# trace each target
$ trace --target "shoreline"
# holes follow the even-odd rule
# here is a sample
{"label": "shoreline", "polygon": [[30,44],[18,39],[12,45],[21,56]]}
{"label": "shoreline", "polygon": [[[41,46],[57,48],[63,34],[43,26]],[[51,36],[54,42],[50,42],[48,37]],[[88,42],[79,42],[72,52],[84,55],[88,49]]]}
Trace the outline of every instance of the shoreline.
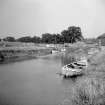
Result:
{"label": "shoreline", "polygon": [[3,64],[8,64],[9,63],[23,61],[28,60],[35,59],[39,57],[44,56],[51,54],[51,49],[46,49],[48,48],[43,49],[39,48],[41,49],[32,49],[28,50],[28,48],[24,50],[24,48],[20,50],[21,49],[13,49],[11,48],[7,49],[8,48],[5,49],[0,51],[0,56],[1,58],[0,65]]}
{"label": "shoreline", "polygon": [[[35,45],[29,45],[27,46],[18,46],[4,47],[0,47],[0,64],[10,63],[13,62],[22,61],[26,60],[35,59],[42,56],[42,57],[47,55],[52,54],[52,49],[53,51],[54,47],[49,47],[49,48],[44,45],[39,45],[41,46]],[[65,56],[69,59],[71,56],[72,54],[75,58],[79,59],[81,55],[82,56],[86,56],[87,58],[91,55],[93,55],[93,52],[96,53],[98,52],[98,48],[96,46],[90,45],[80,42],[77,43],[69,45],[71,46],[66,47],[66,49]],[[58,51],[60,52],[63,47],[59,45],[57,48]]]}
{"label": "shoreline", "polygon": [[41,57],[45,57],[49,55],[52,55],[50,54],[45,54],[47,55],[34,56],[25,56],[21,57],[11,58],[5,60],[1,62],[0,61],[0,65],[4,64],[8,64],[12,63],[25,61],[28,60],[37,59]]}

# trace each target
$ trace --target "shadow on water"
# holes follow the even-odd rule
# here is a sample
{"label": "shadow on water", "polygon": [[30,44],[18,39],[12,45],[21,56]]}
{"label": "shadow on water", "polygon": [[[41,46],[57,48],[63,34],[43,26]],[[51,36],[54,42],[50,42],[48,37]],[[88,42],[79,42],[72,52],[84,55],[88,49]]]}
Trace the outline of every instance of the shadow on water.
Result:
{"label": "shadow on water", "polygon": [[84,75],[85,74],[81,74],[77,75],[75,75],[68,77],[70,76],[67,77],[65,76],[62,78],[66,79],[71,78],[69,79],[75,80],[80,77]]}
{"label": "shadow on water", "polygon": [[65,55],[61,56],[61,60],[62,66],[67,65],[65,64],[69,64],[76,61],[76,60],[75,56],[72,55],[68,56],[67,54],[63,54]]}
{"label": "shadow on water", "polygon": [[4,57],[2,53],[0,51],[0,62],[3,62],[5,58]]}

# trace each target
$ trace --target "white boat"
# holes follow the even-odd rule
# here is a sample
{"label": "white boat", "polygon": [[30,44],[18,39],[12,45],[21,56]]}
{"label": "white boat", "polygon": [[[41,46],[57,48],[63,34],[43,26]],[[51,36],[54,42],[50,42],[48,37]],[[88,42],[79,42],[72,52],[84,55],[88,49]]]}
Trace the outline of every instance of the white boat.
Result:
{"label": "white boat", "polygon": [[52,50],[52,54],[60,52],[57,50]]}
{"label": "white boat", "polygon": [[65,77],[70,77],[77,76],[83,74],[83,70],[86,68],[88,63],[87,64],[87,60],[83,59],[81,60],[80,61],[71,63],[64,66],[62,68],[61,74]]}
{"label": "white boat", "polygon": [[88,66],[88,63],[86,58],[84,57],[82,57],[79,61],[75,62],[74,63],[78,65],[80,65],[86,67]]}
{"label": "white boat", "polygon": [[61,74],[65,77],[70,77],[74,76],[79,75],[82,73],[82,68],[77,66],[75,66],[72,64],[67,64],[69,65],[65,65],[62,69],[62,70]]}
{"label": "white boat", "polygon": [[65,52],[66,50],[67,49],[63,48],[62,47],[61,52]]}

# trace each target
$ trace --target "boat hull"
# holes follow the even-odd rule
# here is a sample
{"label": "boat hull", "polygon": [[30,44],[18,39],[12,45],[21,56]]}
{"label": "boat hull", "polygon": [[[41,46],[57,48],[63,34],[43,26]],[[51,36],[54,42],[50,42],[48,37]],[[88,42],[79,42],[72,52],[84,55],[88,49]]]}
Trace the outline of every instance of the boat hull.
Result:
{"label": "boat hull", "polygon": [[87,59],[82,59],[82,60],[68,64],[62,67],[62,75],[65,77],[70,77],[82,75],[84,70],[87,68],[88,64]]}
{"label": "boat hull", "polygon": [[70,77],[77,76],[82,74],[82,70],[81,69],[77,69],[73,70],[75,69],[71,70],[73,69],[63,68],[62,71],[62,75],[65,77]]}

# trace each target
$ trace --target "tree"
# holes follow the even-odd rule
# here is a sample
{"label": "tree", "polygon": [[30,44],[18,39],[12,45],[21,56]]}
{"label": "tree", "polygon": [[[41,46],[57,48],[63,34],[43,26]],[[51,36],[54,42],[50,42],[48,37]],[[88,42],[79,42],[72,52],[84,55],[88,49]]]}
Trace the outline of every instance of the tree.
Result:
{"label": "tree", "polygon": [[45,43],[52,43],[52,35],[49,33],[44,33],[46,34],[42,34],[42,42]]}
{"label": "tree", "polygon": [[11,42],[15,42],[16,41],[14,37],[9,36],[3,39],[5,41]]}
{"label": "tree", "polygon": [[70,28],[69,26],[67,30],[63,30],[61,33],[62,37],[63,36],[65,44],[66,43],[72,43],[83,40],[84,39],[82,35],[81,28],[80,27],[72,26]]}
{"label": "tree", "polygon": [[35,36],[32,38],[32,42],[35,43],[41,43],[41,38],[37,36]]}
{"label": "tree", "polygon": [[101,45],[104,46],[105,46],[105,33],[103,33],[103,34],[97,37],[98,43],[101,42]]}
{"label": "tree", "polygon": [[29,36],[25,36],[27,37],[22,37],[18,39],[17,40],[17,41],[22,42],[26,42],[27,43],[32,42],[32,38]]}
{"label": "tree", "polygon": [[57,35],[56,34],[52,34],[51,39],[51,43],[55,44],[59,43],[57,41]]}
{"label": "tree", "polygon": [[104,38],[105,40],[105,33],[103,33],[103,34],[97,37],[97,39],[103,39]]}
{"label": "tree", "polygon": [[64,39],[63,36],[59,35],[61,34],[56,34],[44,33],[46,34],[42,34],[42,42],[45,43],[50,43],[55,44],[60,43],[64,43]]}
{"label": "tree", "polygon": [[59,34],[53,34],[52,37],[52,43],[57,44],[57,43],[60,44],[64,43],[64,41],[63,37]]}

